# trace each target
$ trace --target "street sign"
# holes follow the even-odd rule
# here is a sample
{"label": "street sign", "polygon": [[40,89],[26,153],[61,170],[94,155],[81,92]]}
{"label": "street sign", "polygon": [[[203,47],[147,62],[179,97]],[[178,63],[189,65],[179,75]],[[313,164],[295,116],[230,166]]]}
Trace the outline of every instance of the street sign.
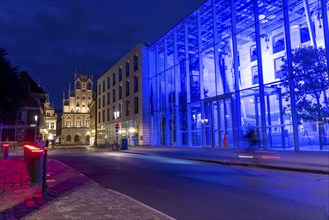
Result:
{"label": "street sign", "polygon": [[120,127],[119,123],[117,123],[114,125],[115,129],[119,129]]}

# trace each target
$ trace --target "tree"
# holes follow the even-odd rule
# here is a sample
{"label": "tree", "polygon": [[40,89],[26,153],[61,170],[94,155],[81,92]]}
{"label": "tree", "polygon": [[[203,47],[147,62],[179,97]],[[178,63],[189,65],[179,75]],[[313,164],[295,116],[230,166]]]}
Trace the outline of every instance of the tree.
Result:
{"label": "tree", "polygon": [[20,81],[17,74],[17,68],[11,66],[10,62],[7,58],[7,52],[2,48],[0,48],[0,123],[7,124],[13,124],[16,122],[16,118],[17,114],[20,109],[21,101],[23,95]]}
{"label": "tree", "polygon": [[[315,48],[311,46],[302,47],[292,50],[292,64],[291,75],[289,76],[288,68],[289,68],[287,59],[283,59],[284,63],[282,67],[283,74],[281,78],[283,80],[282,84],[286,89],[283,95],[288,104],[290,100],[289,85],[289,81],[292,81],[294,85],[294,89],[297,118],[300,125],[303,121],[317,121],[319,136],[320,149],[322,149],[322,138],[323,124],[328,122],[329,113],[328,100],[329,85],[328,74],[328,63],[326,59],[326,51],[322,48]],[[284,109],[285,114],[291,110],[291,106],[289,103]]]}

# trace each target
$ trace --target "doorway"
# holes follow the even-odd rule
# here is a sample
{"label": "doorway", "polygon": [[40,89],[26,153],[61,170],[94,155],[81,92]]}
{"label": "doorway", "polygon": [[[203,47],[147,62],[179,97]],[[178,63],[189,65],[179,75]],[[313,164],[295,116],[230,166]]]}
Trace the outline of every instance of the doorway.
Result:
{"label": "doorway", "polygon": [[204,101],[204,113],[205,117],[204,122],[204,133],[205,141],[204,146],[214,148],[214,147],[225,148],[234,148],[234,143],[233,138],[234,136],[232,106],[232,94],[227,94],[208,99]]}

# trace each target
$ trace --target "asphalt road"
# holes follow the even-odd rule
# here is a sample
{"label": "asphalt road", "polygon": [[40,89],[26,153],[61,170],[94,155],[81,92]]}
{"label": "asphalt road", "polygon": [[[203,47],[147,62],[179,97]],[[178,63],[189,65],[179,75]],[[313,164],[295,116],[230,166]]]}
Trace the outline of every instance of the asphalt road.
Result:
{"label": "asphalt road", "polygon": [[200,220],[209,219],[328,219],[329,207],[329,176],[325,175],[271,170],[255,168],[229,166],[200,162],[151,156],[101,150],[92,151],[78,150],[56,150],[49,152],[49,158],[58,159],[93,179],[101,185],[127,195],[164,213],[177,219],[196,219]]}

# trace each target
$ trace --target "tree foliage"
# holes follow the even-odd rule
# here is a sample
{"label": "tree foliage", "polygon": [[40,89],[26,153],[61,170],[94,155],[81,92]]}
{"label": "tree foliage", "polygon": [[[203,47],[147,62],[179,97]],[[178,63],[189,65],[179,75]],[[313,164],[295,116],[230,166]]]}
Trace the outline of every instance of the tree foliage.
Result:
{"label": "tree foliage", "polygon": [[22,95],[23,95],[20,81],[17,74],[17,67],[12,67],[10,62],[7,58],[7,52],[2,48],[0,48],[0,119],[0,123],[7,124],[14,124],[16,121],[16,117],[21,105]]}
{"label": "tree foliage", "polygon": [[[283,94],[285,101],[289,103],[290,100],[289,83],[289,78],[291,80],[294,86],[294,90],[297,116],[300,124],[302,120],[309,121],[324,121],[329,117],[328,96],[329,86],[327,61],[325,56],[326,52],[324,48],[315,48],[311,46],[302,47],[292,50],[292,64],[291,75],[289,75],[289,67],[287,59],[283,59],[284,63],[282,67],[283,74],[281,78],[283,87],[287,88]],[[289,104],[284,108],[285,113],[291,111],[291,105]]]}

